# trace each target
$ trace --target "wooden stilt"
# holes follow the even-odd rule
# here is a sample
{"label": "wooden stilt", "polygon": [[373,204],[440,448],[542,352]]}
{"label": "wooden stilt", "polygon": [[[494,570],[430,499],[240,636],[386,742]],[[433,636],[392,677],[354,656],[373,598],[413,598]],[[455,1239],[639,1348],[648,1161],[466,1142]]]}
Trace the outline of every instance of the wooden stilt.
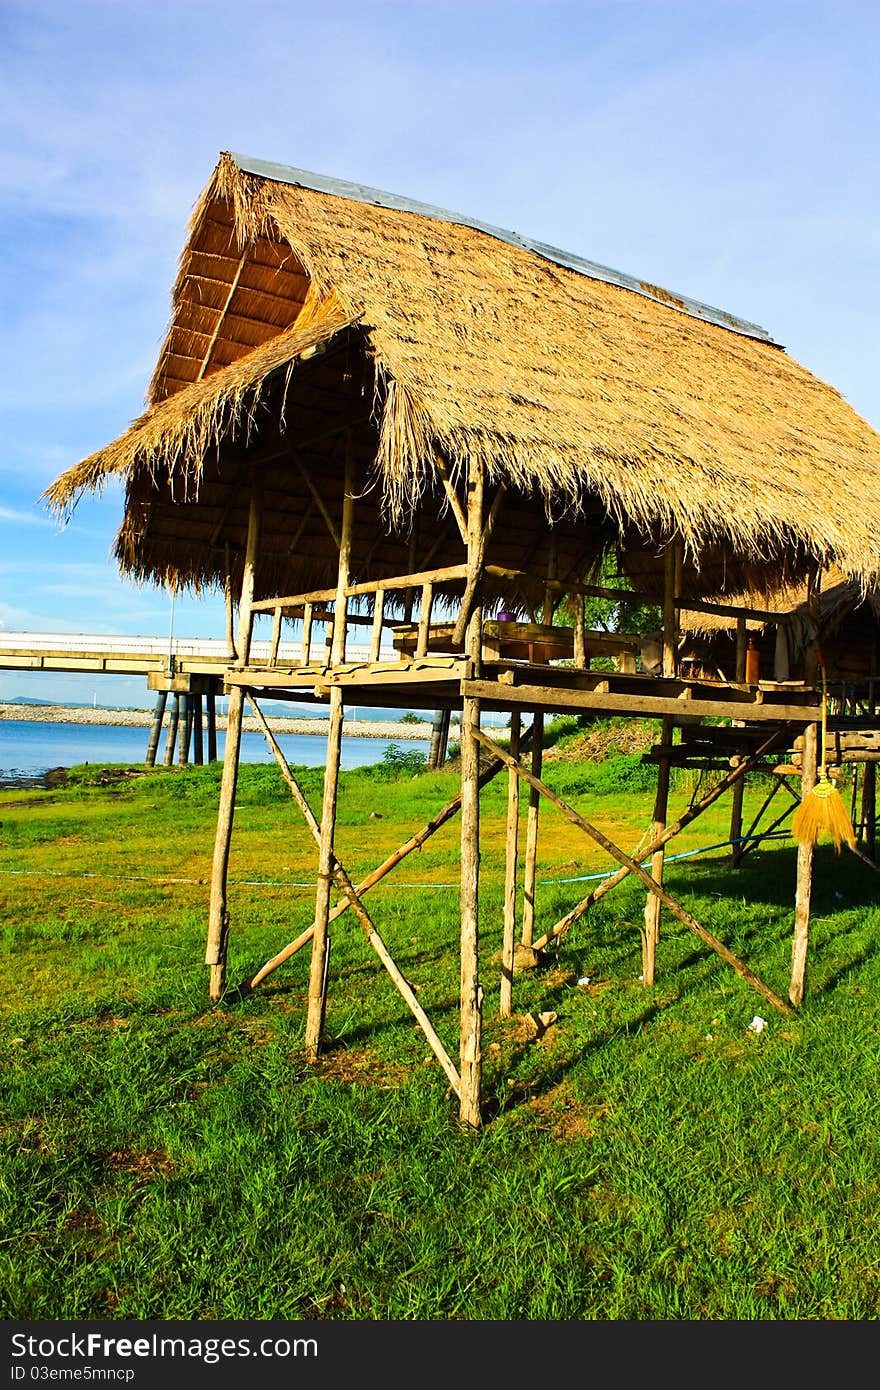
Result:
{"label": "wooden stilt", "polygon": [[217,760],[216,709],[216,697],[212,690],[205,695],[208,753],[208,762],[212,763]]}
{"label": "wooden stilt", "polygon": [[[508,788],[503,929],[501,964],[500,999],[499,1009],[501,1017],[510,1017],[512,1012],[512,992],[514,965],[516,920],[519,813],[519,779],[514,771],[508,769]],[[521,714],[516,710],[511,713],[509,750],[512,756],[518,759],[521,733]]]}
{"label": "wooden stilt", "polygon": [[179,697],[178,693],[172,693],[163,759],[164,766],[170,767],[173,763],[179,720]]}
{"label": "wooden stilt", "polygon": [[[796,1008],[800,1007],[804,998],[809,937],[812,878],[814,855],[814,844],[801,842],[798,846],[795,914],[789,999]],[[816,783],[818,732],[816,724],[810,724],[804,731],[802,755],[802,798],[809,794]]]}
{"label": "wooden stilt", "polygon": [[630,857],[543,783],[533,777],[523,764],[504,752],[477,727],[473,732],[474,738],[532,785],[537,782],[537,789],[561,811],[570,822],[578,826],[647,886],[675,916],[685,924],[779,1010],[789,1016],[792,1012],[791,1008],[782,1000],[721,942],[709,932],[634,860]]}
{"label": "wooden stilt", "polygon": [[[475,1129],[481,1125],[482,1035],[482,988],[479,981],[479,844],[480,822],[479,782],[479,743],[480,703],[467,696],[463,701],[461,720],[461,902],[460,961],[460,1120]],[[468,483],[467,506],[468,544],[468,576],[466,590],[471,602],[466,644],[470,670],[480,670],[482,613],[478,598],[482,557],[484,474],[482,465],[472,459]]]}
{"label": "wooden stilt", "polygon": [[[529,791],[527,818],[523,889],[523,906],[521,936],[522,945],[532,947],[534,934],[538,839],[540,811],[540,795],[532,785]],[[543,712],[536,712],[533,718],[532,729],[531,770],[534,777],[540,778],[542,771],[543,751],[544,717]]]}
{"label": "wooden stilt", "polygon": [[145,762],[147,767],[154,767],[161,735],[168,691],[160,690],[157,694],[154,709]]}
{"label": "wooden stilt", "polygon": [[[740,779],[733,788],[729,837],[731,844],[731,867],[737,867],[742,857],[743,850],[742,837],[744,792],[745,788],[745,779]],[[747,633],[746,619],[738,616],[736,630],[736,664],[735,671],[737,683],[745,682],[746,670]]]}
{"label": "wooden stilt", "polygon": [[[229,922],[227,902],[227,876],[240,752],[244,688],[233,684],[230,689],[222,775],[212,868],[208,932],[204,962],[210,967],[209,995],[214,1003],[221,998],[225,985]],[[248,660],[253,622],[252,605],[260,529],[261,502],[255,490],[251,496],[242,589],[239,606],[238,663],[243,666]]]}
{"label": "wooden stilt", "polygon": [[[642,980],[645,987],[655,984],[656,950],[660,934],[661,900],[652,892],[646,900],[642,938]],[[666,825],[671,770],[670,759],[664,757],[659,761],[652,830],[652,841],[662,838]],[[651,870],[652,878],[659,883],[663,882],[665,851],[662,845],[652,855]],[[661,742],[663,746],[672,746],[674,734],[674,720],[667,715],[662,722]]]}
{"label": "wooden stilt", "polygon": [[[344,713],[342,689],[336,685],[331,689],[320,835],[317,886],[305,1040],[306,1055],[312,1061],[317,1060],[320,1052],[325,1019],[329,957],[329,932],[330,900],[333,877],[335,822]],[[340,538],[331,655],[331,665],[337,665],[344,659],[346,636],[346,590],[349,580],[354,514],[355,469],[352,450],[349,442],[346,460],[342,523]]]}

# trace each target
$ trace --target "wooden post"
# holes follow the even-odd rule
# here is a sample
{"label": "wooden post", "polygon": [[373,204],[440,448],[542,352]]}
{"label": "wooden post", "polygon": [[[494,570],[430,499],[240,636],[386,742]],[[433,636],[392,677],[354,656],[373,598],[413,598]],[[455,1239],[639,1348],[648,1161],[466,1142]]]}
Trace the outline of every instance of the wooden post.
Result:
{"label": "wooden post", "polygon": [[[479,770],[480,755],[477,737],[480,721],[480,705],[478,699],[464,697],[461,718],[461,917],[460,948],[460,1120],[477,1129],[481,1123],[482,1041],[482,988],[479,981],[479,835],[480,831]],[[471,458],[467,492],[467,522],[468,574],[466,592],[476,593],[479,577],[484,491],[484,472],[482,464]],[[467,628],[466,646],[470,670],[479,671],[481,662],[482,610],[478,603],[474,603]]]}
{"label": "wooden post", "polygon": [[300,665],[309,665],[313,623],[313,605],[309,602],[305,602],[303,611]]}
{"label": "wooden post", "polygon": [[[308,1059],[314,1061],[319,1057],[325,1020],[330,939],[329,932],[330,901],[335,862],[334,851],[335,822],[344,713],[342,689],[333,685],[330,694],[329,722],[322,805],[316,899],[305,1038],[305,1048]],[[342,519],[334,610],[333,637],[330,661],[334,666],[343,662],[346,642],[346,588],[349,582],[354,513],[354,493],[355,477],[353,453],[349,443],[346,460]]]}
{"label": "wooden post", "polygon": [[225,574],[224,589],[227,649],[229,658],[233,662],[236,658],[236,652],[234,632],[234,603],[232,589],[231,562],[230,546],[227,541],[224,548],[225,560]]}
{"label": "wooden post", "polygon": [[416,658],[425,656],[427,652],[433,599],[433,586],[430,582],[422,585],[418,630],[415,654]]}
{"label": "wooden post", "polygon": [[279,606],[274,609],[272,633],[270,647],[269,666],[274,667],[277,662],[281,637],[282,623],[282,608]]}
{"label": "wooden post", "polygon": [[[210,999],[215,1002],[221,998],[225,984],[229,921],[227,902],[227,877],[240,751],[244,687],[234,684],[230,689],[223,766],[212,868],[208,932],[204,962],[210,967]],[[253,621],[252,606],[260,528],[261,500],[255,488],[251,494],[245,558],[239,609],[238,664],[244,667],[248,661]]]}
{"label": "wooden post", "polygon": [[680,578],[681,552],[679,543],[673,540],[667,547],[664,558],[663,638],[662,675],[673,679],[677,673],[678,619],[678,611],[676,605],[677,591]]}
{"label": "wooden post", "polygon": [[[514,770],[508,768],[508,790],[502,949],[501,957],[500,1016],[510,1018],[512,1011],[512,991],[515,949],[519,815],[519,778]],[[512,756],[518,759],[520,754],[521,715],[519,709],[511,713],[509,750]]]}
{"label": "wooden post", "polygon": [[374,598],[373,621],[371,631],[370,651],[369,658],[371,662],[379,661],[381,648],[381,638],[384,615],[384,608],[385,594],[384,590],[378,590]]}
{"label": "wooden post", "polygon": [[[644,913],[644,930],[642,934],[642,982],[646,986],[655,984],[656,949],[660,934],[661,900],[653,891],[647,898]],[[659,761],[651,837],[652,841],[662,836],[666,827],[671,767],[669,757],[663,757]],[[664,869],[665,850],[662,845],[652,856],[651,867],[651,877],[662,886]],[[671,746],[674,735],[674,719],[667,715],[662,722],[661,742],[663,746]]]}
{"label": "wooden post", "polygon": [[147,767],[154,767],[163,724],[167,695],[167,691],[161,690],[157,693],[145,762]]}
{"label": "wooden post", "polygon": [[216,713],[216,699],[214,691],[210,690],[205,696],[208,752],[208,762],[212,763],[217,760]]}
{"label": "wooden post", "polygon": [[582,594],[578,593],[573,595],[573,599],[576,605],[574,617],[573,646],[573,660],[575,669],[581,670],[587,668],[588,664],[586,657],[585,642],[585,625],[584,598]]}
{"label": "wooden post", "polygon": [[[743,807],[745,780],[741,779],[733,786],[729,837],[731,844],[731,866],[736,868],[742,857],[743,847],[741,843],[743,822]],[[739,616],[736,625],[736,657],[735,678],[738,683],[744,683],[746,676],[747,627],[745,617]]]}
{"label": "wooden post", "polygon": [[179,695],[173,692],[172,694],[163,760],[164,766],[170,767],[173,763],[179,720]]}
{"label": "wooden post", "polygon": [[[812,876],[814,857],[814,845],[810,843],[799,843],[798,848],[794,931],[792,947],[792,963],[789,999],[796,1008],[800,1007],[804,999],[809,936]],[[808,794],[816,784],[818,733],[818,725],[810,724],[804,730],[802,754],[802,798]]]}
{"label": "wooden post", "polygon": [[[870,859],[876,862],[876,762],[866,762],[863,769],[862,784],[861,822],[864,827],[864,849]],[[874,716],[876,709],[876,688],[878,645],[878,639],[875,633],[871,653],[870,678],[868,684],[867,713]]]}
{"label": "wooden post", "polygon": [[202,697],[200,692],[195,692],[190,695],[192,714],[193,746],[193,763],[200,767],[204,762],[203,725]]}
{"label": "wooden post", "polygon": [[180,718],[178,748],[178,764],[182,766],[187,764],[189,757],[189,750],[192,731],[192,711],[191,696],[189,692],[181,692],[180,697]]}
{"label": "wooden post", "polygon": [[[540,795],[534,786],[530,786],[527,816],[526,840],[523,889],[523,907],[521,941],[524,946],[531,947],[534,935],[537,856],[540,809]],[[532,730],[531,770],[533,777],[540,778],[542,773],[544,720],[543,712],[538,711],[533,715]]]}

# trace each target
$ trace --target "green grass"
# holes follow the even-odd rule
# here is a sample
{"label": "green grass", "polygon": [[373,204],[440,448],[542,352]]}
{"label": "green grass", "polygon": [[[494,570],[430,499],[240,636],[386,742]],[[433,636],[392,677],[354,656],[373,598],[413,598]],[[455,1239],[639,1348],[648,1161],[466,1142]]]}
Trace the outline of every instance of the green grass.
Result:
{"label": "green grass", "polygon": [[[795,1019],[778,1013],[690,931],[664,913],[656,986],[639,983],[643,891],[636,882],[620,885],[575,926],[541,966],[515,977],[513,1019],[497,1015],[506,775],[489,785],[481,798],[485,1127],[463,1131],[442,1070],[350,913],[333,928],[325,1055],[311,1066],[303,1053],[309,950],[301,951],[248,999],[209,1005],[203,953],[219,769],[168,768],[126,780],[81,768],[59,789],[0,793],[1,995],[0,1315],[6,1319],[445,1319],[517,1320],[872,1319],[878,1315],[880,1194],[878,876],[853,856],[817,851],[807,1003]],[[273,766],[243,767],[230,866],[230,986],[248,975],[312,919],[315,855],[307,829]],[[454,820],[367,896],[377,927],[454,1058],[457,1054],[458,823]],[[782,997],[787,993],[794,897],[795,849],[784,839],[755,852],[733,873],[722,850],[668,862],[667,888]],[[357,881],[457,793],[456,776],[394,767],[343,773],[336,849]],[[652,802],[636,758],[616,766],[547,762],[545,779],[615,841],[631,849],[650,826]],[[559,881],[615,868],[551,807],[542,807],[537,930],[551,926],[590,886]],[[677,854],[725,840],[729,813],[723,800],[671,846]],[[553,1010],[558,1020],[536,1041],[527,1041],[526,1014]],[[320,807],[321,769],[297,770],[313,808]],[[746,796],[746,821],[764,793],[757,784]],[[687,805],[688,789],[678,788],[671,813]],[[748,1029],[755,1013],[769,1022],[759,1035]]]}

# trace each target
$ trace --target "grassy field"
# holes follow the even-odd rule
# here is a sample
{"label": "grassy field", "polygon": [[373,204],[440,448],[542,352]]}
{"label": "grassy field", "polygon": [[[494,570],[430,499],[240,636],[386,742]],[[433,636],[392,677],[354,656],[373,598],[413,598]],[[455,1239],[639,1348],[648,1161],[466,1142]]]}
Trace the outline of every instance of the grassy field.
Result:
{"label": "grassy field", "polygon": [[[484,790],[481,847],[486,1127],[463,1131],[441,1069],[350,912],[333,927],[325,1056],[310,1066],[302,1053],[309,950],[298,953],[249,998],[209,1005],[203,951],[219,769],[167,768],[130,777],[86,767],[52,790],[0,793],[2,1132],[0,1314],[5,1319],[873,1320],[880,1309],[880,1127],[878,1123],[880,878],[852,855],[818,847],[807,1002],[797,1018],[782,1016],[684,926],[664,914],[656,986],[639,983],[643,889],[624,883],[579,922],[540,966],[515,977],[513,1019],[501,1020],[497,1006],[506,775]],[[730,814],[723,800],[674,843],[667,872],[668,889],[783,998],[788,989],[796,855],[791,840],[770,841],[733,873],[722,848]],[[315,857],[309,835],[274,766],[244,766],[230,866],[231,987],[311,922]],[[377,926],[453,1057],[457,1058],[458,823],[455,819],[367,897]],[[404,766],[344,773],[336,850],[357,882],[458,791],[454,772],[414,775]],[[601,764],[548,761],[545,780],[618,843],[633,848],[651,823],[650,773],[632,756]],[[588,891],[573,879],[616,867],[551,807],[543,806],[537,902],[541,931]],[[298,770],[313,807],[320,807],[320,769]],[[527,1016],[547,1010],[557,1021],[533,1041]],[[688,804],[688,786],[676,787],[673,813]],[[746,817],[764,793],[757,785],[746,796]]]}

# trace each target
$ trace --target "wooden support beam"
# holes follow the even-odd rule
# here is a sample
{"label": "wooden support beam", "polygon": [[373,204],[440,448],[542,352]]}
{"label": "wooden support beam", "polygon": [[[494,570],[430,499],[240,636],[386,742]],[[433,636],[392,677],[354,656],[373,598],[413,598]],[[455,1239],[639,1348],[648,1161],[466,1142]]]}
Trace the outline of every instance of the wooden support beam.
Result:
{"label": "wooden support beam", "polygon": [[[210,999],[215,1002],[221,998],[225,987],[229,918],[227,899],[227,878],[240,752],[244,691],[241,686],[232,686],[229,693],[226,735],[211,880],[208,932],[204,962],[210,967]],[[260,493],[254,488],[250,497],[248,531],[239,609],[238,663],[243,666],[249,658],[253,621],[251,606],[255,587],[255,573],[258,554],[262,505]]]}
{"label": "wooden support beam", "polygon": [[[672,825],[667,827],[652,843],[645,847],[637,846],[632,854],[644,863],[701,815],[732,786],[757,764],[763,757],[788,736],[787,729],[775,730],[753,755],[728,773]],[[600,883],[544,936],[533,944],[533,949],[541,950],[552,940],[561,935],[598,900],[629,876],[630,870],[624,867]]]}
{"label": "wooden support beam", "polygon": [[[460,1079],[457,1071],[433,1026],[418,1000],[412,987],[396,964],[363,903],[361,891],[356,888],[343,865],[334,854],[331,869],[334,881],[346,896],[346,904],[352,907],[360,921],[370,945],[377,955],[416,1019],[456,1094],[460,1092]],[[295,779],[281,749],[252,693],[248,699],[275,758],[284,779],[306,821],[313,838],[320,849],[322,842],[322,832],[305,796]]]}
{"label": "wooden support beam", "polygon": [[[812,880],[815,846],[810,842],[800,842],[798,847],[794,932],[792,944],[792,960],[789,999],[796,1009],[801,1007],[805,992],[810,920]],[[818,725],[812,724],[804,731],[802,755],[802,799],[812,791],[817,779]]]}
{"label": "wooden support beam", "polygon": [[[650,893],[646,901],[644,916],[644,930],[642,934],[642,980],[647,987],[655,984],[656,950],[660,934],[661,902],[655,893]],[[670,758],[662,758],[658,765],[657,783],[651,837],[654,842],[662,838],[666,828],[670,782]],[[665,851],[662,843],[652,856],[651,876],[661,885],[663,881]],[[663,719],[661,739],[663,744],[671,745],[674,737],[674,722],[669,715]]]}
{"label": "wooden support beam", "polygon": [[[463,1123],[477,1129],[481,1123],[482,1047],[482,987],[479,980],[479,847],[480,821],[479,782],[479,743],[480,704],[478,700],[466,696],[462,703],[461,726],[461,793],[462,797],[460,854],[461,864],[460,996],[460,1118]],[[476,600],[483,529],[484,473],[482,464],[472,457],[468,482],[467,530],[468,542],[468,588]],[[466,642],[470,669],[479,671],[482,612],[475,600],[469,618]]]}
{"label": "wooden support beam", "polygon": [[793,1010],[762,981],[719,940],[710,933],[635,860],[631,858],[555,793],[545,784],[532,776],[522,763],[505,753],[479,729],[474,729],[474,736],[477,741],[515,770],[520,777],[533,785],[564,814],[569,821],[579,827],[614,858],[640,879],[683,924],[687,926],[729,964],[780,1012],[790,1016]]}
{"label": "wooden support beam", "polygon": [[380,656],[382,632],[384,620],[384,608],[385,596],[384,591],[380,590],[375,594],[369,656],[371,662],[378,661]]}
{"label": "wooden support beam", "polygon": [[282,608],[279,606],[274,610],[272,631],[268,664],[271,668],[276,665],[280,643],[282,626]]}
{"label": "wooden support beam", "polygon": [[227,295],[205,353],[195,380],[197,382],[203,379],[225,318],[238,285],[247,260],[249,248],[241,256]]}
{"label": "wooden support beam", "polygon": [[341,548],[342,538],[334,520],[330,514],[321,494],[302,459],[298,450],[291,448],[291,454],[303,480],[308,488],[316,507],[321,515],[337,549]]}
{"label": "wooden support beam", "polygon": [[736,702],[687,697],[687,687],[679,696],[671,696],[553,686],[542,686],[490,680],[465,680],[462,693],[482,700],[487,707],[504,709],[518,705],[526,708],[576,712],[586,709],[652,717],[667,715],[682,716],[745,718],[752,722],[797,722],[804,725],[821,716],[821,709],[816,706],[766,703],[762,700]]}
{"label": "wooden support beam", "polygon": [[453,645],[461,644],[465,639],[477,601],[478,589],[482,579],[486,550],[494,529],[506,488],[501,484],[496,491],[485,525],[481,524],[479,537],[473,538],[474,554],[469,550],[467,579],[460,610],[453,633]]}
{"label": "wooden support beam", "polygon": [[429,583],[422,586],[417,639],[415,651],[415,657],[420,658],[426,655],[427,651],[433,599],[433,585]]}
{"label": "wooden support beam", "polygon": [[466,514],[454,486],[445,460],[435,447],[434,452],[435,466],[440,477],[453,515],[455,519],[463,543],[467,546],[468,542],[468,523]]}
{"label": "wooden support beam", "polygon": [[[519,814],[519,779],[514,770],[508,768],[508,784],[503,925],[499,1009],[501,1017],[510,1017],[512,1013],[512,992],[515,952]],[[517,760],[520,755],[521,716],[519,711],[514,711],[511,716],[509,753]]]}
{"label": "wooden support beam", "polygon": [[[336,810],[343,724],[343,693],[340,686],[331,689],[319,849],[318,875],[305,1040],[306,1056],[315,1061],[320,1053],[326,1008],[330,899],[333,871]],[[344,658],[345,636],[345,590],[349,580],[354,518],[355,467],[352,451],[347,449],[342,522],[340,535],[336,598],[331,663],[338,664]]]}
{"label": "wooden support beam", "polygon": [[[529,790],[523,888],[523,902],[521,940],[523,946],[531,948],[533,943],[536,903],[537,858],[540,812],[540,795],[535,786],[531,785]],[[544,714],[539,711],[533,715],[531,749],[531,771],[534,778],[539,779],[542,772],[544,733]]]}
{"label": "wooden support beam", "polygon": [[677,591],[680,578],[681,548],[677,541],[672,541],[667,547],[664,558],[663,633],[662,673],[665,678],[675,678],[677,674],[678,620],[677,601]]}

